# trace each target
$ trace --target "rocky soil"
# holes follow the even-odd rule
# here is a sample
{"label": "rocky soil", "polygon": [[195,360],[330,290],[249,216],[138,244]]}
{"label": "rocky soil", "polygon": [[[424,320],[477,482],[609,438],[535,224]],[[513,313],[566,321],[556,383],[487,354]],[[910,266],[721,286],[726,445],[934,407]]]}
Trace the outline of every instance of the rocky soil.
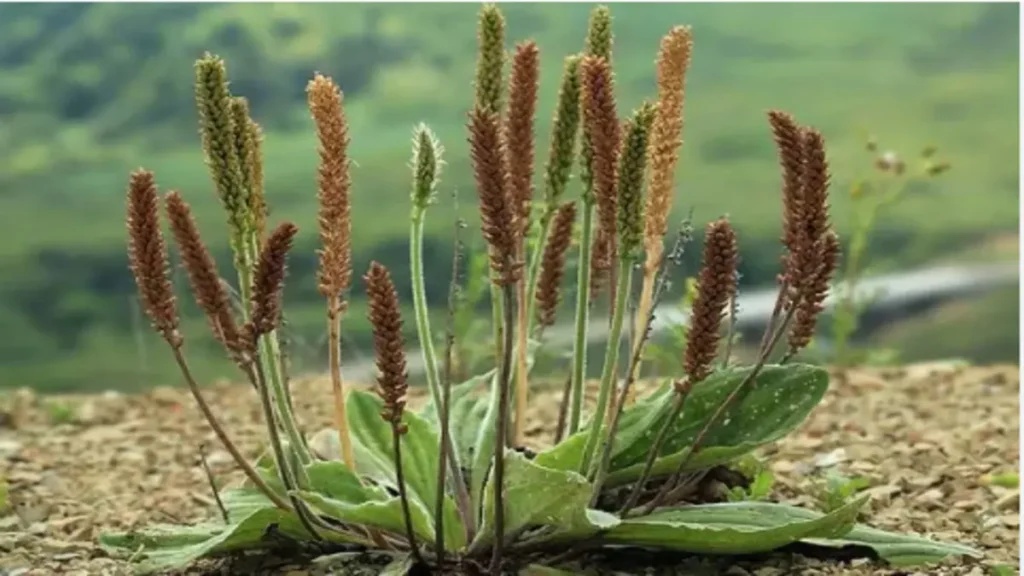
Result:
{"label": "rocky soil", "polygon": [[[1018,573],[1019,488],[1000,486],[999,476],[1019,470],[1019,372],[1017,367],[966,368],[946,363],[837,374],[828,397],[802,429],[780,444],[764,451],[777,478],[776,491],[782,500],[814,507],[813,491],[828,470],[869,479],[872,500],[866,521],[880,528],[915,533],[976,546],[985,552],[985,560],[928,568],[917,574],[985,575],[1001,564],[1005,574]],[[102,531],[130,529],[151,522],[194,522],[211,516],[214,503],[198,457],[202,446],[218,478],[228,482],[237,476],[229,457],[222,451],[185,390],[160,388],[143,395],[104,394],[91,396],[40,398],[24,390],[7,393],[0,411],[0,478],[7,478],[10,506],[0,513],[0,575],[129,575],[129,564],[107,557],[95,544]],[[683,566],[645,571],[651,574],[708,574],[776,576],[787,574],[908,574],[857,560],[845,563],[795,555],[775,556],[732,563],[686,560]],[[211,386],[207,396],[240,446],[255,457],[262,437],[258,403],[250,387],[222,384]],[[329,424],[330,384],[317,378],[294,383],[294,397],[301,419],[310,431]],[[216,562],[191,569],[192,574],[247,573],[302,575],[319,571],[309,566],[234,566]],[[544,445],[556,420],[557,403],[552,391],[550,399],[534,401],[529,440],[537,447]]]}

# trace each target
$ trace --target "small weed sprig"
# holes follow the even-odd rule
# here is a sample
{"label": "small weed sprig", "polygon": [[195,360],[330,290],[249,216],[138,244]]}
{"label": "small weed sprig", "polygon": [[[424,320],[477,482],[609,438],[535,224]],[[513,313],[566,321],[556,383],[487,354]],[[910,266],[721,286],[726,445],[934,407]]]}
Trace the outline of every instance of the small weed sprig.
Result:
{"label": "small weed sprig", "polygon": [[[623,124],[616,106],[610,12],[603,6],[593,11],[583,54],[566,59],[545,175],[544,205],[533,227],[534,123],[540,50],[528,40],[514,50],[507,111],[503,108],[504,20],[496,5],[481,9],[476,97],[466,122],[493,308],[495,355],[493,368],[460,384],[451,383],[455,312],[463,248],[457,223],[443,364],[438,366],[430,329],[421,258],[425,210],[435,202],[443,148],[425,123],[413,130],[410,263],[417,331],[425,363],[429,403],[420,413],[407,408],[408,377],[398,295],[387,268],[374,261],[365,275],[378,372],[376,394],[345,388],[341,377],[340,324],[351,279],[349,145],[341,89],[328,78],[316,74],[306,90],[320,145],[317,179],[321,249],[318,288],[326,300],[335,424],[306,441],[293,410],[280,343],[287,256],[298,229],[288,222],[267,228],[259,130],[243,98],[230,94],[224,62],[208,54],[195,67],[205,156],[227,219],[242,306],[238,312],[181,194],[166,195],[167,217],[194,295],[215,336],[259,396],[270,449],[253,463],[239,451],[207,403],[187,364],[159,216],[159,199],[152,173],[133,172],[127,196],[128,254],[142,304],[155,329],[166,340],[201,412],[246,477],[245,485],[218,491],[219,519],[203,526],[103,535],[104,547],[146,562],[144,569],[180,568],[199,558],[252,549],[321,554],[356,547],[392,557],[387,573],[496,574],[551,568],[577,570],[576,557],[600,547],[664,548],[688,553],[745,554],[765,552],[797,542],[818,546],[877,546],[877,533],[854,524],[866,498],[845,494],[819,513],[765,501],[771,477],[761,477],[756,500],[702,501],[701,482],[760,446],[779,440],[803,422],[828,389],[827,371],[791,361],[810,341],[838,263],[840,243],[828,216],[829,171],[823,135],[779,111],[768,115],[782,164],[783,243],[785,248],[775,309],[753,366],[735,366],[720,357],[721,342],[732,338],[738,275],[738,233],[725,217],[708,224],[685,349],[675,354],[681,372],[659,390],[629,402],[658,302],[668,286],[667,264],[678,261],[690,234],[687,223],[670,253],[664,253],[663,239],[682,127],[683,82],[692,42],[689,28],[673,27],[660,45],[658,103],[643,103]],[[562,278],[577,216],[581,218],[574,342],[556,443],[538,453],[522,452],[532,353],[557,314]],[[610,293],[609,334],[594,406],[584,415],[586,347],[590,308],[605,287]],[[953,554],[977,555],[971,548],[887,534],[903,553],[930,560]],[[640,309],[624,367],[618,359],[635,270],[643,266]],[[581,202],[565,199],[578,137]],[[784,336],[787,348],[779,364],[768,363]],[[884,560],[893,547],[874,548]]]}
{"label": "small weed sprig", "polygon": [[912,187],[942,176],[952,168],[951,163],[937,158],[938,149],[931,145],[921,151],[916,162],[910,165],[896,153],[891,151],[882,152],[874,138],[867,140],[865,147],[872,165],[867,173],[854,179],[849,190],[852,207],[850,213],[850,236],[841,279],[842,289],[833,312],[831,326],[832,352],[830,356],[838,366],[848,367],[858,362],[857,356],[851,348],[850,340],[858,328],[860,316],[871,298],[858,295],[858,287],[864,272],[864,259],[869,242],[879,219],[890,209],[898,205]]}

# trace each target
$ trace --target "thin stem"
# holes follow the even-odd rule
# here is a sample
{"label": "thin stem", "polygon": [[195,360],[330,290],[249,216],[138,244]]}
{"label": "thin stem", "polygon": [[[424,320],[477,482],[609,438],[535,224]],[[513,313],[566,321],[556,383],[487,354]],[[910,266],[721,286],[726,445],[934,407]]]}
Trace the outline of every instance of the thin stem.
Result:
{"label": "thin stem", "polygon": [[572,390],[572,400],[567,436],[576,433],[580,427],[586,370],[587,331],[589,320],[590,268],[594,205],[584,201],[578,270],[575,336],[573,355]]}
{"label": "thin stem", "polygon": [[616,298],[612,318],[611,327],[609,335],[595,411],[590,420],[590,428],[584,450],[580,471],[584,476],[588,476],[597,449],[608,406],[610,394],[615,381],[617,360],[626,306],[629,296],[633,270],[632,261],[624,256],[620,261],[617,274]]}
{"label": "thin stem", "polygon": [[595,506],[609,469],[614,441],[617,434],[622,414],[639,371],[638,367],[646,344],[649,339],[652,324],[655,316],[654,311],[654,306],[660,299],[666,289],[668,282],[664,267],[665,263],[668,259],[663,258],[656,268],[659,273],[657,277],[657,283],[652,291],[650,304],[647,308],[646,314],[637,327],[639,333],[635,335],[635,340],[628,368],[626,381],[622,387],[612,411],[608,431],[604,439],[599,467],[595,477],[591,507]]}
{"label": "thin stem", "polygon": [[[644,264],[644,272],[637,312],[635,330],[637,334],[642,334],[643,324],[653,309],[654,293],[657,274],[661,266],[663,258],[660,249],[658,253],[652,252],[647,255],[649,261]],[[631,370],[630,377],[635,378],[641,369],[642,357]],[[641,346],[640,341],[634,343],[635,348]]]}
{"label": "thin stem", "polygon": [[743,389],[754,380],[764,366],[768,358],[787,328],[796,310],[796,306],[790,306],[785,317],[769,338],[756,363],[749,373],[730,393],[700,430],[686,455],[680,463],[675,472],[663,486],[656,496],[644,508],[644,514],[649,513],[658,506],[673,488],[684,471],[686,466],[692,458],[700,449],[707,434]]}
{"label": "thin stem", "polygon": [[[503,352],[499,380],[499,410],[494,451],[494,488],[495,497],[494,522],[495,538],[490,568],[490,574],[499,574],[503,552],[504,536],[504,455],[508,428],[509,406],[509,389],[512,363],[513,335],[511,330],[506,329],[503,334]],[[508,283],[501,287],[504,307],[503,311],[505,326],[511,326],[513,321],[514,287]]]}
{"label": "thin stem", "polygon": [[[426,296],[422,249],[425,209],[413,208],[410,238],[410,262],[414,307],[418,336],[420,341],[428,387],[434,406],[438,408],[438,414],[441,415],[442,397],[440,380],[429,319],[429,312]],[[465,512],[470,509],[469,498],[462,475],[459,458],[450,435],[442,438],[443,452],[447,452],[447,463],[452,479],[454,490],[468,530],[474,530],[473,514]]]}
{"label": "thin stem", "polygon": [[[298,488],[292,465],[284,451],[274,413],[274,408],[270,396],[262,363],[257,359],[253,364],[255,369],[255,379],[258,383],[261,405],[268,427],[270,443],[278,468],[279,477],[287,492],[300,522],[307,531],[313,536],[314,540],[321,540],[321,536],[311,523],[308,512],[304,504],[293,492]],[[298,451],[294,449],[290,452],[298,459]],[[295,468],[301,469],[301,461],[300,460]]]}
{"label": "thin stem", "polygon": [[199,445],[200,462],[214,498],[215,502],[225,524],[230,523],[229,515],[225,506],[219,494],[215,479],[207,461],[203,445]]}
{"label": "thin stem", "polygon": [[201,392],[199,387],[183,354],[181,346],[171,345],[172,351],[176,362],[200,410],[214,432],[218,439],[242,470],[248,480],[276,506],[282,510],[291,511],[292,507],[273,490],[266,483],[255,469],[241,453],[219,422]]}
{"label": "thin stem", "polygon": [[[403,472],[401,446],[401,432],[400,425],[396,423],[392,423],[393,441],[393,452],[396,470],[396,476],[401,504],[405,523],[406,533],[411,553],[417,564],[422,565],[426,565],[418,547],[416,536],[413,528],[411,514]],[[443,535],[437,537],[443,539]]]}
{"label": "thin stem", "polygon": [[422,249],[425,210],[414,208],[413,212],[410,239],[410,263],[412,278],[412,288],[417,330],[420,342],[429,392],[436,408],[441,405],[440,379],[429,319],[429,312],[426,301]]}
{"label": "thin stem", "polygon": [[492,307],[492,332],[495,350],[495,363],[497,364],[501,362],[503,354],[503,328],[504,317],[502,297],[500,289],[492,283],[490,285],[490,292]]}
{"label": "thin stem", "polygon": [[667,439],[668,433],[681,413],[685,405],[686,396],[676,391],[673,395],[673,403],[668,417],[660,430],[648,452],[644,467],[629,496],[619,512],[623,518],[635,507],[647,482],[650,478],[653,467],[657,460],[664,443]]}
{"label": "thin stem", "polygon": [[344,390],[341,373],[340,344],[340,327],[341,305],[340,297],[334,296],[328,300],[327,309],[329,362],[334,402],[334,418],[339,437],[343,461],[351,470],[355,471],[355,460],[347,417]]}
{"label": "thin stem", "polygon": [[726,341],[725,347],[720,365],[723,370],[728,367],[734,344],[736,332],[736,321],[738,309],[737,294],[735,290],[730,298],[728,310]]}
{"label": "thin stem", "polygon": [[[456,451],[450,433],[450,405],[455,337],[455,316],[458,299],[460,267],[462,256],[462,247],[460,233],[465,224],[462,220],[456,220],[454,233],[452,266],[449,287],[444,356],[443,360],[442,395],[442,403],[439,407],[438,414],[441,430],[441,447],[439,458],[437,485],[435,532],[437,540],[435,545],[438,565],[443,565],[445,552],[443,536],[443,509],[447,476],[446,471],[450,463],[455,461],[451,455]],[[466,534],[467,541],[471,541],[475,532],[475,516],[472,511],[469,495],[460,466],[453,466],[451,472],[451,488],[456,497],[456,501]]]}
{"label": "thin stem", "polygon": [[559,408],[558,419],[556,428],[555,439],[556,444],[561,442],[565,437],[568,415],[569,404],[571,400],[573,378],[570,373],[566,378],[563,386],[562,395]]}
{"label": "thin stem", "polygon": [[[298,428],[293,412],[289,406],[287,392],[283,381],[280,360],[280,351],[276,329],[260,337],[258,344],[258,370],[263,376],[259,381],[263,385],[267,384],[268,375],[280,424],[289,440],[289,448],[295,451],[303,467],[313,461],[304,439]],[[251,265],[243,265],[239,270],[241,292],[244,299],[249,297],[251,281]],[[258,253],[255,234],[251,234],[246,242],[245,259],[253,263]],[[304,484],[306,479],[304,469],[298,469],[298,477]],[[277,422],[272,411],[267,414],[272,422]],[[245,321],[250,320],[248,311],[244,316]]]}
{"label": "thin stem", "polygon": [[[524,444],[525,416],[528,403],[529,392],[527,374],[528,355],[527,345],[529,324],[528,317],[528,290],[527,283],[529,278],[523,277],[517,282],[516,289],[518,302],[517,309],[517,321],[516,366],[515,370],[516,390],[512,441],[516,447]],[[524,251],[524,246],[520,245],[521,251]]]}

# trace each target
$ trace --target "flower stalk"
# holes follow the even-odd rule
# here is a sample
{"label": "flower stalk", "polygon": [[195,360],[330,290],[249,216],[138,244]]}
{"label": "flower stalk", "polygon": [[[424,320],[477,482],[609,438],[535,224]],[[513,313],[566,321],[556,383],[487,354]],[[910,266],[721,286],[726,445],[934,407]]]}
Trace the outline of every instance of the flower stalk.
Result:
{"label": "flower stalk", "polygon": [[[615,204],[617,211],[615,223],[618,236],[619,263],[614,305],[595,411],[590,421],[590,425],[581,463],[580,473],[586,475],[590,474],[605,422],[609,402],[616,379],[620,343],[627,305],[630,297],[634,265],[639,261],[643,229],[643,182],[646,166],[647,141],[654,112],[653,105],[646,103],[637,110],[626,127],[627,134],[620,159],[618,170],[611,173],[603,163],[614,159],[615,151],[607,144],[617,141],[605,138],[595,139],[595,171],[599,176],[599,195],[618,192]],[[611,174],[618,175],[618,182],[609,182],[605,179]]]}
{"label": "flower stalk", "polygon": [[318,217],[319,232],[322,247],[319,251],[318,290],[326,300],[328,331],[328,358],[334,404],[334,423],[338,433],[343,461],[350,469],[355,470],[355,462],[346,409],[345,391],[341,370],[340,323],[346,305],[342,295],[350,287],[352,272],[350,237],[351,233],[350,198],[351,182],[347,149],[349,142],[347,122],[344,112],[342,92],[331,78],[318,74],[307,85],[307,98],[319,140],[318,195],[319,206]]}

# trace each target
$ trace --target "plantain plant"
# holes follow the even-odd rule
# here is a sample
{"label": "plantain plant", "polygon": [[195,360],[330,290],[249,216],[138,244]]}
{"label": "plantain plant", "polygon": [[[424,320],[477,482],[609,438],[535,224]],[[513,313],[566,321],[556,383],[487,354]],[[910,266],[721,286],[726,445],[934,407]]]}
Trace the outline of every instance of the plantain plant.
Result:
{"label": "plantain plant", "polygon": [[[657,62],[659,97],[620,119],[615,99],[610,12],[602,6],[593,11],[584,52],[566,58],[539,205],[533,201],[533,146],[540,49],[529,41],[514,50],[505,111],[503,16],[490,4],[481,10],[477,96],[466,122],[494,302],[495,367],[461,384],[452,384],[452,327],[443,347],[434,348],[423,284],[421,234],[441,176],[442,148],[426,124],[415,128],[413,140],[410,253],[417,333],[425,364],[428,403],[419,413],[406,407],[408,381],[399,300],[388,269],[373,262],[365,276],[379,374],[374,390],[347,390],[341,376],[338,339],[351,278],[349,144],[341,90],[330,78],[316,74],[307,90],[319,141],[320,292],[326,299],[335,423],[311,437],[304,436],[292,407],[278,340],[287,255],[297,229],[289,222],[267,230],[259,130],[242,99],[229,93],[224,62],[208,54],[196,65],[196,88],[206,160],[227,216],[239,290],[247,304],[239,318],[185,200],[175,191],[164,196],[166,216],[197,301],[218,339],[260,398],[270,450],[252,462],[244,456],[207,402],[188,365],[159,217],[161,201],[152,172],[133,172],[127,194],[128,252],[141,298],[154,327],[165,338],[204,417],[246,477],[242,484],[218,492],[223,518],[194,526],[159,526],[100,537],[106,549],[132,557],[143,571],[181,568],[200,558],[247,550],[314,555],[357,549],[375,551],[394,560],[385,572],[496,574],[579,570],[595,547],[636,547],[702,554],[747,554],[771,551],[795,543],[823,547],[865,546],[886,562],[905,564],[978,553],[967,547],[877,531],[854,523],[867,498],[848,499],[821,513],[769,501],[718,501],[707,496],[706,483],[756,448],[781,439],[801,424],[826,392],[830,378],[823,368],[789,362],[810,340],[839,257],[839,241],[829,221],[827,162],[822,134],[779,111],[768,114],[781,159],[784,255],[775,310],[753,365],[741,366],[718,360],[726,312],[736,295],[738,252],[737,233],[724,217],[707,224],[685,347],[678,351],[679,374],[646,396],[632,391],[656,304],[667,287],[665,268],[681,250],[662,246],[681,134],[684,79],[692,45],[690,28],[674,26],[662,40]],[[566,259],[578,249],[575,344],[562,409],[564,429],[557,443],[537,453],[521,450],[533,355],[558,313]],[[610,334],[596,391],[590,391],[584,378],[588,317],[606,290]],[[642,274],[640,316],[627,354],[620,358],[635,270]],[[455,299],[462,251],[457,241],[449,308]],[[579,200],[570,197],[571,174],[579,160]],[[574,244],[574,227],[579,217],[583,229]],[[768,359],[782,345],[779,363]]]}

